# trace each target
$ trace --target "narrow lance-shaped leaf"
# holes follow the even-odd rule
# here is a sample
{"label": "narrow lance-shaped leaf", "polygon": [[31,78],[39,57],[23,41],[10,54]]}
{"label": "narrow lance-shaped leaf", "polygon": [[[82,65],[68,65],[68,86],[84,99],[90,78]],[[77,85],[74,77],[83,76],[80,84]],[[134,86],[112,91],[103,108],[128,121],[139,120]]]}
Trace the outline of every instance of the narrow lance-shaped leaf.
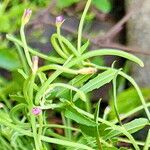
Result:
{"label": "narrow lance-shaped leaf", "polygon": [[68,106],[65,112],[65,116],[68,118],[73,120],[78,123],[82,125],[91,126],[95,126],[95,128],[97,124],[92,120],[89,118],[76,111],[73,107],[72,108],[70,104],[69,107]]}
{"label": "narrow lance-shaped leaf", "polygon": [[[149,123],[148,119],[142,118],[138,118],[140,119],[136,119],[128,123],[124,124],[124,126],[129,133],[131,133],[131,134],[136,132],[140,130],[145,126],[149,124]],[[104,138],[106,140],[111,138],[115,136],[121,135],[121,132],[120,131],[112,130],[114,131],[110,131]]]}
{"label": "narrow lance-shaped leaf", "polygon": [[[79,86],[80,86],[89,79],[92,75],[79,75],[77,76],[70,81],[69,82],[70,85]],[[57,94],[56,96],[59,97],[63,97],[69,90],[64,88],[60,88],[60,90]]]}
{"label": "narrow lance-shaped leaf", "polygon": [[100,99],[97,104],[96,107],[94,115],[94,119],[97,124],[98,122],[99,113],[100,107],[101,99]]}
{"label": "narrow lance-shaped leaf", "polygon": [[89,39],[85,44],[81,46],[81,53],[85,53],[83,52],[88,48],[89,44]]}
{"label": "narrow lance-shaped leaf", "polygon": [[90,80],[90,81],[80,88],[80,90],[81,90],[86,93],[91,91],[95,89],[97,89],[110,82],[114,77],[116,73],[116,70],[110,69],[106,71],[105,71],[102,73],[98,75],[94,78]]}
{"label": "narrow lance-shaped leaf", "polygon": [[[100,139],[99,127],[97,124],[96,129],[96,138],[97,144],[99,149],[102,149],[102,147]],[[101,98],[97,104],[95,111],[94,118],[95,121],[98,125],[98,120],[99,114],[100,106]]]}

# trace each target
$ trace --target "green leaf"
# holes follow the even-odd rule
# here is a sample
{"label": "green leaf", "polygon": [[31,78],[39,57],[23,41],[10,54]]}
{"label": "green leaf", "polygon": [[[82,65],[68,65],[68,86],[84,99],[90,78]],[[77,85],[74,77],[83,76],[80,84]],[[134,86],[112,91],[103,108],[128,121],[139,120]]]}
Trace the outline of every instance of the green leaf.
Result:
{"label": "green leaf", "polygon": [[80,128],[82,132],[83,133],[91,137],[96,137],[97,135],[97,130],[96,126],[90,126],[82,125],[81,123]]}
{"label": "green leaf", "polygon": [[9,114],[1,110],[0,111],[0,120],[4,120],[2,119],[4,118],[6,122],[11,122],[12,121],[10,117],[9,118]]}
{"label": "green leaf", "polygon": [[80,88],[80,90],[81,90],[86,93],[87,93],[95,89],[97,89],[110,82],[114,77],[116,73],[116,70],[110,69],[106,71],[105,71],[102,73],[101,73],[94,78],[90,80],[90,81]]}
{"label": "green leaf", "polygon": [[95,112],[94,115],[94,119],[96,123],[98,123],[99,113],[100,106],[101,100],[102,99],[100,99],[96,106]]}
{"label": "green leaf", "polygon": [[144,118],[137,118],[139,119],[134,119],[134,120],[128,123],[124,124],[124,126],[127,130],[128,132],[132,134],[133,133],[137,132],[137,131],[142,129],[144,126],[149,125],[149,123],[148,119]]}
{"label": "green leaf", "polygon": [[85,44],[81,46],[81,53],[84,53],[85,49],[86,51],[88,47],[90,43],[89,44],[89,39]]}
{"label": "green leaf", "polygon": [[20,64],[15,51],[7,49],[0,49],[0,67],[10,71],[17,69],[20,65]]}
{"label": "green leaf", "polygon": [[77,76],[69,82],[69,84],[77,86],[82,86],[82,84],[88,80],[92,75],[86,74],[88,75],[79,75]]}
{"label": "green leaf", "polygon": [[[77,76],[70,81],[69,84],[77,87],[80,86],[89,79],[92,75],[79,75]],[[59,92],[58,90],[56,94],[58,95],[56,95],[57,97],[66,98],[69,94],[69,90],[64,88],[59,88]]]}
{"label": "green leaf", "polygon": [[23,96],[15,94],[13,95],[14,94],[10,95],[9,95],[11,99],[17,101],[21,103],[24,103],[25,102],[25,98]]}
{"label": "green leaf", "polygon": [[[131,134],[136,132],[140,130],[144,127],[149,124],[149,123],[148,119],[142,118],[138,118],[140,119],[135,119],[132,121],[128,123],[124,124],[125,129]],[[112,130],[114,131],[110,131],[104,138],[106,140],[111,138],[115,136],[121,135],[121,132],[120,131]]]}
{"label": "green leaf", "polygon": [[3,88],[0,88],[0,94],[5,95],[11,94],[12,93],[16,93],[14,92],[18,91],[19,87],[20,88],[18,84],[16,82],[12,81],[10,82],[9,82],[6,84],[5,85]]}
{"label": "green leaf", "polygon": [[[117,104],[118,110],[120,114],[124,114],[128,112],[141,105],[141,102],[138,95],[137,91],[133,88],[128,88],[130,89],[125,90],[119,94],[118,93],[117,100]],[[110,115],[109,113],[109,118],[112,119],[113,119],[117,116],[115,116],[114,103],[112,98],[109,102],[110,102],[111,110]],[[142,94],[143,94],[145,99],[148,100],[149,95],[150,97],[150,91],[149,93],[150,89],[148,88],[143,88],[142,90],[141,88]]]}
{"label": "green leaf", "polygon": [[7,81],[4,77],[0,76],[0,87],[5,86],[7,82]]}
{"label": "green leaf", "polygon": [[[119,150],[129,150],[128,148],[123,147],[119,148]],[[130,149],[130,150],[132,150]]]}
{"label": "green leaf", "polygon": [[118,148],[114,147],[112,147],[102,146],[102,149],[105,150],[118,150]]}
{"label": "green leaf", "polygon": [[103,12],[105,13],[109,13],[111,9],[111,4],[109,0],[93,0],[93,4],[96,5],[94,6]]}
{"label": "green leaf", "polygon": [[95,57],[91,59],[91,62],[94,64],[101,66],[105,66],[105,61],[103,57]]}
{"label": "green leaf", "polygon": [[[87,136],[80,136],[76,142],[79,143],[89,146],[95,150],[97,150],[97,147],[96,143],[95,138]],[[73,148],[69,147],[71,148],[65,149],[68,150],[80,150],[77,148]]]}
{"label": "green leaf", "polygon": [[11,25],[9,23],[9,19],[6,15],[2,15],[1,17],[0,15],[0,22],[1,20],[0,27],[0,32],[9,32],[9,31],[11,27]]}
{"label": "green leaf", "polygon": [[71,119],[80,124],[88,126],[95,126],[96,128],[97,125],[94,121],[87,117],[83,115],[78,112],[72,107],[69,105],[69,107],[67,107],[66,111],[65,109],[65,116],[70,119]]}
{"label": "green leaf", "polygon": [[[80,123],[80,128],[83,133],[87,135],[92,137],[96,137],[97,135],[97,128],[94,126],[90,126],[90,127],[86,125],[81,125]],[[98,126],[99,135],[102,137],[107,135],[110,131],[109,130],[105,130],[107,127],[108,129],[108,126],[102,123],[99,125]]]}
{"label": "green leaf", "polygon": [[62,8],[68,7],[75,3],[79,2],[79,0],[57,0],[57,7]]}

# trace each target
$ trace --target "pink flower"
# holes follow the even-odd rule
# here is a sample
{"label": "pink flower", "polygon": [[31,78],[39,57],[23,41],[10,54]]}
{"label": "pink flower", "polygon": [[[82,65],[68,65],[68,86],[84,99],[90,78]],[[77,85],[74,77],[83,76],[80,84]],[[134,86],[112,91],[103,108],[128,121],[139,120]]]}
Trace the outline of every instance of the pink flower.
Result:
{"label": "pink flower", "polygon": [[35,115],[39,115],[42,111],[39,107],[36,107],[32,109],[32,113]]}
{"label": "pink flower", "polygon": [[56,25],[61,25],[64,21],[64,17],[62,16],[57,16],[56,18],[56,22],[55,20]]}
{"label": "pink flower", "polygon": [[30,9],[26,9],[25,8],[24,13],[22,17],[22,22],[23,24],[27,24],[31,16],[32,12],[32,10]]}

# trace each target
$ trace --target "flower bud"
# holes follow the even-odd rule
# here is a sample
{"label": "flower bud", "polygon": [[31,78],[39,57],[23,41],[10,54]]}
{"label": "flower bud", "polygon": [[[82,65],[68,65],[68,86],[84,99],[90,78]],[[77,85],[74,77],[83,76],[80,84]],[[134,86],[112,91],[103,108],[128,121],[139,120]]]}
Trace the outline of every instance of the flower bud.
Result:
{"label": "flower bud", "polygon": [[55,22],[56,26],[61,26],[64,21],[64,20],[63,16],[58,16],[57,15],[56,20]]}
{"label": "flower bud", "polygon": [[22,17],[22,24],[24,24],[24,25],[28,23],[32,13],[32,10],[30,9],[26,9],[25,8],[24,13]]}
{"label": "flower bud", "polygon": [[37,107],[36,107],[32,109],[32,113],[37,116],[43,111],[39,108]]}
{"label": "flower bud", "polygon": [[38,69],[38,57],[37,56],[33,56],[32,59],[32,63],[33,61],[32,65],[32,69],[33,73],[37,73],[36,72]]}
{"label": "flower bud", "polygon": [[78,71],[79,74],[93,74],[97,72],[97,69],[95,68],[90,67],[86,68],[83,68]]}

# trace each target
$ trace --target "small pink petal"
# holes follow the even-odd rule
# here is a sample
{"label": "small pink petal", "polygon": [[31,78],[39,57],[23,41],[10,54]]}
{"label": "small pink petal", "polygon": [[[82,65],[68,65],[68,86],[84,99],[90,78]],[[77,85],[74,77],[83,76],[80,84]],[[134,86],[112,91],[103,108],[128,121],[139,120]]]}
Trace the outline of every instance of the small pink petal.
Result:
{"label": "small pink petal", "polygon": [[57,16],[56,19],[56,23],[63,23],[64,19],[63,16]]}
{"label": "small pink petal", "polygon": [[32,109],[32,113],[35,115],[39,115],[42,111],[40,108],[36,107]]}
{"label": "small pink petal", "polygon": [[25,9],[24,16],[25,17],[27,17],[31,15],[32,11],[31,9]]}
{"label": "small pink petal", "polygon": [[27,24],[28,23],[32,13],[32,10],[30,9],[25,9],[22,17],[22,22],[23,24]]}

